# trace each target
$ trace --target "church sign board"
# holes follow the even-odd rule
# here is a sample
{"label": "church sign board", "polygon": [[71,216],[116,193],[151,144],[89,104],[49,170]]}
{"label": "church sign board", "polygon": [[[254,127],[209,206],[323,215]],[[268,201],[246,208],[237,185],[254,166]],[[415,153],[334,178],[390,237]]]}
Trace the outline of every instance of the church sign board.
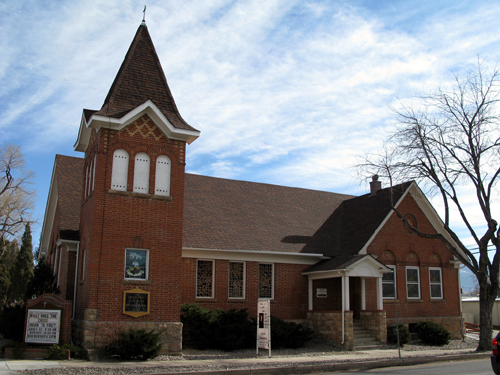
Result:
{"label": "church sign board", "polygon": [[124,291],[123,306],[123,314],[131,316],[136,318],[142,316],[150,314],[150,292],[148,292],[138,288],[135,289]]}
{"label": "church sign board", "polygon": [[27,321],[25,341],[27,343],[50,344],[58,344],[59,342],[61,319],[61,310],[51,310],[29,309],[27,315]]}

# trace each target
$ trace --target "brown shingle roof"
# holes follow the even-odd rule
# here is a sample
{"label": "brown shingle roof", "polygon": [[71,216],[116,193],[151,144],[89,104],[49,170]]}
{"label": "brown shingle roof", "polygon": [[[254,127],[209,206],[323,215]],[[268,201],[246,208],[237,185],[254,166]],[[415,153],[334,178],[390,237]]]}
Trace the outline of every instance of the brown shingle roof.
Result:
{"label": "brown shingle roof", "polygon": [[59,228],[61,237],[68,239],[76,239],[74,238],[65,238],[74,236],[74,231],[79,231],[81,195],[83,182],[83,177],[84,159],[60,155],[56,155],[56,173],[58,192]]}
{"label": "brown shingle roof", "polygon": [[148,100],[152,101],[166,117],[175,128],[190,130],[196,130],[184,121],[176,106],[147,28],[145,24],[141,24],[118,72],[101,109],[94,114],[116,118],[120,118]]}
{"label": "brown shingle roof", "polygon": [[374,195],[367,194],[344,201],[331,215],[316,232],[310,241],[304,246],[303,252],[316,253],[321,253],[332,257],[332,259],[322,261],[308,268],[305,272],[321,271],[342,268],[352,257],[357,256],[359,252],[365,245],[380,226],[391,210],[391,193],[395,205],[410,186],[412,181],[380,190]]}
{"label": "brown shingle roof", "polygon": [[320,191],[241,181],[186,174],[184,213],[184,230],[183,247],[234,250],[252,250],[286,252],[300,252],[307,238],[313,235],[343,200],[350,198],[351,196]]}

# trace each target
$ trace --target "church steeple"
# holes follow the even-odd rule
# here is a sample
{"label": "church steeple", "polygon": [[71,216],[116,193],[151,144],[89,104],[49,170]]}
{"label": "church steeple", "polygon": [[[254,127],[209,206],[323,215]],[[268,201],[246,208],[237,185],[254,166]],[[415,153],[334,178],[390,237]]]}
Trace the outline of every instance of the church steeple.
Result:
{"label": "church steeple", "polygon": [[199,135],[199,131],[192,127],[181,117],[174,100],[146,25],[143,21],[139,27],[112,85],[100,110],[96,111],[84,110],[78,138],[74,149],[78,151],[83,151],[87,148],[90,136],[90,128],[111,127],[118,130],[129,124],[145,112],[154,120],[156,124],[169,138],[183,140],[191,144]]}
{"label": "church steeple", "polygon": [[102,107],[96,114],[110,117],[119,118],[149,100],[155,104],[175,128],[190,130],[196,130],[185,122],[179,113],[172,95],[146,25],[143,21],[139,27],[130,47],[110,89]]}

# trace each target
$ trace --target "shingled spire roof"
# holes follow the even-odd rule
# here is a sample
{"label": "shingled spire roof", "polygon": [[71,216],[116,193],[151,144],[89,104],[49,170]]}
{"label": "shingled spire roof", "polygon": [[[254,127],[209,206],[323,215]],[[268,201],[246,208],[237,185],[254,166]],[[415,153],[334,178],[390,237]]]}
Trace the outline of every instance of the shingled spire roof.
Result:
{"label": "shingled spire roof", "polygon": [[169,87],[154,46],[145,23],[141,23],[129,49],[110,89],[102,107],[102,108],[94,114],[114,118],[120,118],[147,101],[151,100],[175,128],[189,130],[196,130],[184,121],[177,108]]}

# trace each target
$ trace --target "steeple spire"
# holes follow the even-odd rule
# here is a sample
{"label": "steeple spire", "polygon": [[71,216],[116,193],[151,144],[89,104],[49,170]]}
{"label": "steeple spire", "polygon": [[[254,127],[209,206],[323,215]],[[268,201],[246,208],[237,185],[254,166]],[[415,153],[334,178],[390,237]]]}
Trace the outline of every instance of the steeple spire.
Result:
{"label": "steeple spire", "polygon": [[145,0],[145,3],[143,11],[143,16],[142,23],[140,24],[145,24],[146,9],[147,7],[147,0]]}
{"label": "steeple spire", "polygon": [[149,100],[153,102],[173,126],[179,129],[196,130],[184,121],[179,112],[175,103],[146,25],[144,20],[139,27],[130,47],[101,108],[94,114],[114,118],[120,118]]}

